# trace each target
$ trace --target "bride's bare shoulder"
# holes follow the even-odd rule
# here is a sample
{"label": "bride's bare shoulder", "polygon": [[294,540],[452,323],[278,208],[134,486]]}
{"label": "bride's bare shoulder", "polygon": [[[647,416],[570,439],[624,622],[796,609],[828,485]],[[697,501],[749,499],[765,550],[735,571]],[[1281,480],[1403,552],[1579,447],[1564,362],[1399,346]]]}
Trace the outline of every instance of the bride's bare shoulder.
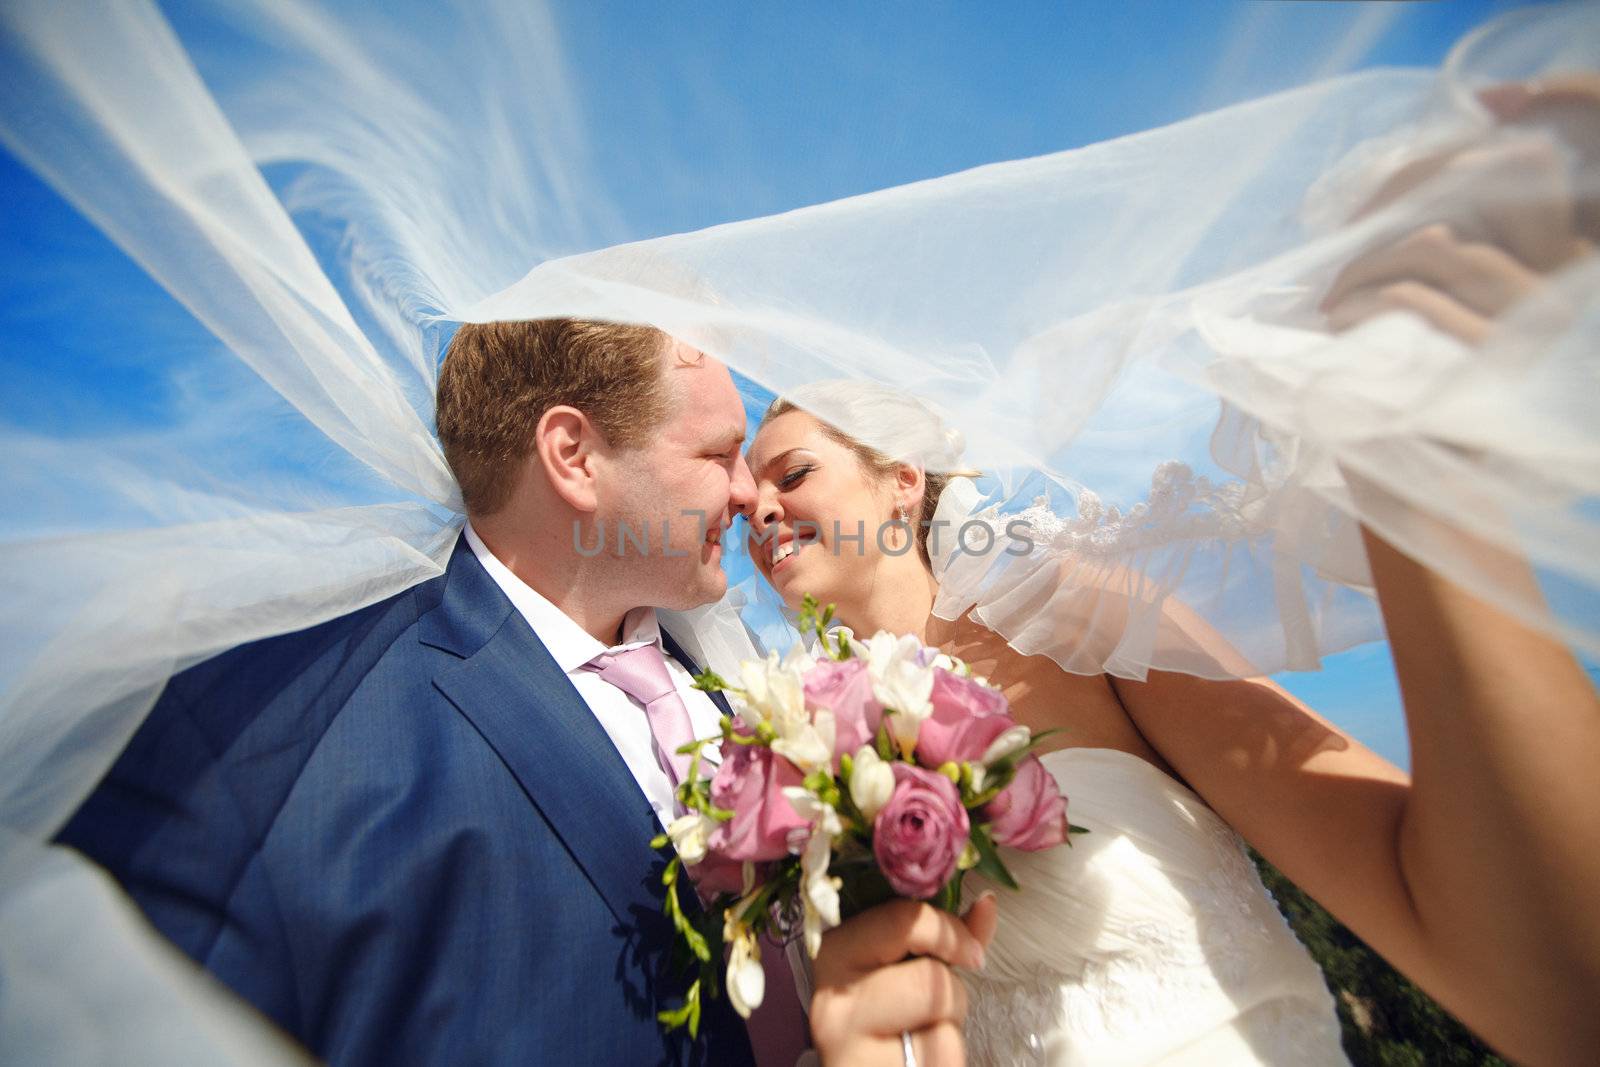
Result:
{"label": "bride's bare shoulder", "polygon": [[1111,748],[1131,753],[1166,770],[1166,764],[1140,734],[1106,676],[1069,673],[1045,655],[1026,655],[1010,645],[1005,638],[967,615],[956,620],[931,619],[927,631],[928,643],[967,663],[974,672],[1002,690],[1016,719],[1037,733],[1050,728],[1062,732],[1042,743],[1042,751],[1070,747]]}

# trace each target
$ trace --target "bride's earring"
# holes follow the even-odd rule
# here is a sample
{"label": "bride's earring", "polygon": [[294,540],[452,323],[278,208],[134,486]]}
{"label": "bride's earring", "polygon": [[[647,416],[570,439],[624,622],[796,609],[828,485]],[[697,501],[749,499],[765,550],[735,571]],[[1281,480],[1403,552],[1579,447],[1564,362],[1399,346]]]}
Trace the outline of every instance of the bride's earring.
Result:
{"label": "bride's earring", "polygon": [[911,527],[907,511],[903,505],[899,505],[896,509],[897,522],[901,528],[901,538],[903,539],[897,547],[903,547],[908,543],[911,536]]}

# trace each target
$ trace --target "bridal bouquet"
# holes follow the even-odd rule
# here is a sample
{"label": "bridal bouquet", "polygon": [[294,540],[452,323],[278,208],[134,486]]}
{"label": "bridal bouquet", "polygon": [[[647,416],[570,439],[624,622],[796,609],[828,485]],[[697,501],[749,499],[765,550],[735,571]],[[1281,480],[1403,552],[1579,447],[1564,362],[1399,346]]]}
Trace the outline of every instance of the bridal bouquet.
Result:
{"label": "bridal bouquet", "polygon": [[[828,632],[833,613],[807,598],[801,617],[802,633],[816,633],[815,648],[743,663],[737,687],[708,670],[697,678],[697,688],[728,693],[737,715],[722,719],[722,764],[712,779],[700,778],[700,748],[716,739],[685,746],[693,761],[678,794],[684,811],[651,846],[675,851],[663,874],[667,911],[687,957],[700,969],[683,1006],[659,1014],[664,1026],[697,1032],[703,998],[715,996],[725,949],[727,993],[735,1009],[745,1018],[762,1002],[765,984],[756,938],[802,936],[809,956],[816,957],[823,932],[848,916],[897,895],[956,911],[963,875],[971,869],[1011,889],[1018,885],[1004,866],[998,845],[1036,852],[1062,843],[1080,829],[1067,823],[1065,798],[1031,749],[1040,740],[1009,716],[1006,697],[960,662],[909,637],[880,632],[863,644],[845,630]],[[686,872],[708,907],[686,910],[678,894]]]}

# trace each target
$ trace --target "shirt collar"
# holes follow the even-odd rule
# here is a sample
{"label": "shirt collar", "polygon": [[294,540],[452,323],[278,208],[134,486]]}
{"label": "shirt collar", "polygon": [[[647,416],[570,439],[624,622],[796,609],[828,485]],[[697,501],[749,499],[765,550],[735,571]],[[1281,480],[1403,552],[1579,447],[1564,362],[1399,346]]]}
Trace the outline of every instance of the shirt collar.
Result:
{"label": "shirt collar", "polygon": [[464,534],[476,558],[534,631],[563,672],[572,674],[602,653],[662,643],[655,608],[641,607],[630,610],[623,619],[622,640],[618,645],[608,647],[595,638],[551,602],[518,577],[487,548],[469,522],[465,525]]}

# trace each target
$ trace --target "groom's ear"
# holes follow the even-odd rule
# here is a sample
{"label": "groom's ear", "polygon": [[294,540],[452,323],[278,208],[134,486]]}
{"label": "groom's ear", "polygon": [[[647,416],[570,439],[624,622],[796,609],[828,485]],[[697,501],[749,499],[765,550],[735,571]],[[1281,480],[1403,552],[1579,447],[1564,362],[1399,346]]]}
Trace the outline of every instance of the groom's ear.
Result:
{"label": "groom's ear", "polygon": [[596,471],[597,447],[604,441],[598,430],[583,412],[571,406],[562,405],[549,408],[541,418],[535,432],[533,460],[539,464],[552,489],[567,503],[579,512],[592,513],[598,506]]}

